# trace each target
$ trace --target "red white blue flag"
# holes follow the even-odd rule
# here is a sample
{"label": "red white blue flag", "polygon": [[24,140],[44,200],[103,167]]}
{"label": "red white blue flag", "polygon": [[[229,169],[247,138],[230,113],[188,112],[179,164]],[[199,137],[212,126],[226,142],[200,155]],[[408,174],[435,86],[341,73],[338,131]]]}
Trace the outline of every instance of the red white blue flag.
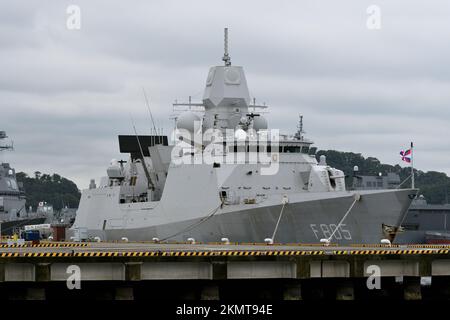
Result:
{"label": "red white blue flag", "polygon": [[402,158],[402,161],[406,161],[404,162],[410,163],[411,161],[411,149],[409,149],[405,151],[400,151],[400,154]]}

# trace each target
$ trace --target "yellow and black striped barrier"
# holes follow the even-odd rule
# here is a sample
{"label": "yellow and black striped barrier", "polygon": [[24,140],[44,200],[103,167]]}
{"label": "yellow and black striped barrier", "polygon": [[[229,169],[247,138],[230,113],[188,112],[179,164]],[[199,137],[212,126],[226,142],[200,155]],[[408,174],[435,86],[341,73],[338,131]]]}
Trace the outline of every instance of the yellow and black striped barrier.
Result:
{"label": "yellow and black striped barrier", "polygon": [[34,247],[38,248],[45,247],[57,248],[78,247],[87,247],[91,244],[87,243],[66,243],[60,242],[62,243],[44,243],[34,244],[30,243],[20,244],[10,244],[12,245],[4,244],[0,244],[0,248],[21,248]]}
{"label": "yellow and black striped barrier", "polygon": [[32,244],[28,246],[33,247],[64,247],[62,248],[71,247],[87,247],[91,244],[87,243],[42,243],[38,244]]}
{"label": "yellow and black striped barrier", "polygon": [[448,254],[450,250],[446,249],[437,250],[425,249],[416,249],[394,250],[382,250],[376,249],[378,250],[342,250],[334,251],[333,254],[340,255],[390,255],[402,255],[423,254]]}
{"label": "yellow and black striped barrier", "polygon": [[417,245],[406,245],[406,248],[432,248],[437,249],[441,248],[445,249],[446,248],[450,248],[450,245],[446,244],[427,244],[421,245],[415,244]]}
{"label": "yellow and black striped barrier", "polygon": [[76,257],[142,257],[215,257],[219,256],[224,257],[238,257],[261,256],[267,257],[276,256],[305,256],[336,255],[418,255],[449,254],[449,249],[440,249],[436,250],[428,249],[416,249],[396,250],[398,249],[384,250],[376,249],[374,250],[335,250],[331,251],[315,250],[263,250],[253,251],[249,250],[239,251],[234,250],[224,251],[95,251],[73,252],[4,252],[0,253],[0,258],[32,257],[35,258],[53,258]]}
{"label": "yellow and black striped barrier", "polygon": [[29,246],[26,244],[20,244],[22,245],[16,244],[9,245],[7,244],[0,244],[0,248],[21,248]]}
{"label": "yellow and black striped barrier", "polygon": [[48,258],[67,257],[201,257],[224,256],[231,257],[238,256],[236,257],[253,256],[293,256],[316,255],[323,255],[325,251],[287,251],[276,250],[272,251],[167,251],[163,252],[159,251],[126,251],[122,252],[116,251],[101,251],[79,252],[29,252],[25,253],[19,252],[6,252],[0,253],[0,258],[23,257],[36,257],[40,258],[44,257]]}
{"label": "yellow and black striped barrier", "polygon": [[385,244],[351,244],[350,247],[355,247],[368,248],[372,248],[389,247],[399,247],[399,245],[397,244],[393,244],[389,245]]}

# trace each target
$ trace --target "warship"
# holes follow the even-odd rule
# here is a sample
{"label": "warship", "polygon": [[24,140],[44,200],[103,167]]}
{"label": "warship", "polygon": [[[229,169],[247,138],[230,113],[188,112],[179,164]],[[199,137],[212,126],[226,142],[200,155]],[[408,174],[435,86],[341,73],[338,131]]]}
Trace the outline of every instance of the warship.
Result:
{"label": "warship", "polygon": [[[42,224],[46,220],[49,214],[46,206],[42,205],[34,212],[26,210],[26,196],[22,186],[16,179],[16,174],[14,169],[8,163],[0,162],[0,231],[2,236],[12,235],[12,234],[17,232],[26,225]],[[13,150],[12,144],[1,143],[8,138],[5,131],[0,131],[0,151]]]}
{"label": "warship", "polygon": [[181,113],[176,116],[176,127],[171,146],[167,135],[137,135],[119,136],[120,153],[130,153],[127,161],[112,160],[99,184],[92,180],[89,189],[83,190],[75,221],[69,232],[76,240],[171,241],[208,242],[325,243],[377,243],[386,239],[392,241],[416,193],[417,189],[346,190],[344,171],[328,166],[324,155],[317,162],[312,140],[305,138],[301,122],[295,135],[280,134],[278,130],[269,129],[265,115],[268,105],[256,105],[256,99],[251,99],[243,67],[232,65],[228,49],[228,36],[225,28],[224,65],[211,67],[207,77],[202,102],[174,103]]}
{"label": "warship", "polygon": [[[450,243],[450,205],[447,198],[446,203],[438,204],[430,204],[423,195],[419,195],[413,200],[409,209],[401,225],[400,231],[395,239],[395,243],[400,244],[446,244]],[[401,184],[400,176],[396,173],[392,172],[383,175],[382,173],[376,176],[362,175],[358,173],[358,167],[354,166],[352,190],[373,189],[380,189],[385,188],[394,189],[398,188]]]}
{"label": "warship", "polygon": [[430,204],[423,195],[419,195],[412,203],[402,224],[404,231],[398,234],[396,241],[396,243],[403,244],[450,244],[450,228],[449,224],[450,212],[450,203],[438,204]]}

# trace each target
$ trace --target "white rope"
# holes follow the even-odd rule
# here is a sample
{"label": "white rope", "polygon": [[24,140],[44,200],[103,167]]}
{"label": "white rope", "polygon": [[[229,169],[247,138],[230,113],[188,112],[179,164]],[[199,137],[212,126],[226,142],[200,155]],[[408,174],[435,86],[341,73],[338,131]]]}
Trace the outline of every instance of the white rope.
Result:
{"label": "white rope", "polygon": [[351,211],[356,202],[359,200],[359,195],[355,194],[355,198],[351,205],[335,229],[327,240],[328,242],[331,241],[331,240],[336,232],[340,227],[346,218],[347,216]]}
{"label": "white rope", "polygon": [[222,207],[223,203],[221,203],[218,207],[214,209],[211,213],[197,221],[188,226],[180,231],[176,233],[166,237],[160,240],[161,241],[165,241],[176,236],[181,234],[192,230],[200,225],[205,222],[216,214],[218,210]]}
{"label": "white rope", "polygon": [[408,180],[413,176],[409,175],[406,179],[405,177],[405,181],[404,179],[403,182],[402,182],[395,188],[398,189]]}
{"label": "white rope", "polygon": [[282,217],[283,212],[286,204],[287,204],[287,201],[283,201],[283,203],[279,216],[278,220],[273,233],[271,238],[273,242],[275,240],[275,236],[280,222]]}

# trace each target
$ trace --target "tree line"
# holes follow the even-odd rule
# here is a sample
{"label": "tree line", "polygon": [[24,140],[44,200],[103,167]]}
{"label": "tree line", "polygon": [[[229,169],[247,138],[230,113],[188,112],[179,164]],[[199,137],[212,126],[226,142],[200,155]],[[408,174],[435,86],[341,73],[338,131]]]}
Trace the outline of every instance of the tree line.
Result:
{"label": "tree line", "polygon": [[[397,165],[382,164],[377,158],[371,157],[364,158],[360,153],[343,152],[332,150],[321,150],[316,153],[317,160],[322,155],[326,155],[327,164],[338,169],[343,170],[346,176],[346,184],[348,187],[352,185],[353,169],[355,165],[359,167],[358,175],[377,175],[381,173],[384,175],[390,172],[397,173],[400,177],[400,181],[403,181],[411,175],[411,170],[410,166],[404,167]],[[424,195],[428,203],[439,204],[448,203],[448,194],[450,190],[450,178],[445,173],[433,171],[424,172],[420,170],[414,169],[415,175],[415,187],[420,189],[420,194]],[[408,188],[411,186],[410,181],[406,181],[401,188]]]}
{"label": "tree line", "polygon": [[28,174],[21,172],[16,174],[17,181],[23,185],[23,188],[26,194],[26,203],[27,209],[30,205],[35,211],[40,201],[41,202],[46,202],[49,204],[53,205],[54,210],[60,210],[65,207],[73,208],[77,208],[80,200],[81,194],[74,182],[57,174],[44,174],[36,170],[33,177],[28,176]]}
{"label": "tree line", "polygon": [[[17,180],[23,184],[27,198],[27,207],[32,206],[34,211],[40,202],[45,201],[53,206],[55,210],[59,210],[65,207],[77,208],[81,194],[74,182],[57,174],[46,174],[36,171],[33,178],[22,172],[17,173]],[[363,157],[360,153],[344,152],[333,150],[319,150],[316,154],[318,161],[321,155],[325,155],[327,160],[327,164],[338,169],[343,170],[346,176],[346,184],[348,188],[352,185],[353,169],[355,165],[359,167],[358,175],[377,175],[381,173],[384,175],[390,172],[399,174],[401,181],[405,180],[411,173],[410,167],[403,167],[396,165],[382,164],[376,157]],[[450,189],[450,178],[445,173],[433,171],[424,172],[420,170],[415,169],[415,179],[416,187],[420,189],[420,194],[423,194],[429,203],[437,204],[448,203],[448,197]],[[403,188],[410,187],[410,183],[407,182],[402,185]]]}

